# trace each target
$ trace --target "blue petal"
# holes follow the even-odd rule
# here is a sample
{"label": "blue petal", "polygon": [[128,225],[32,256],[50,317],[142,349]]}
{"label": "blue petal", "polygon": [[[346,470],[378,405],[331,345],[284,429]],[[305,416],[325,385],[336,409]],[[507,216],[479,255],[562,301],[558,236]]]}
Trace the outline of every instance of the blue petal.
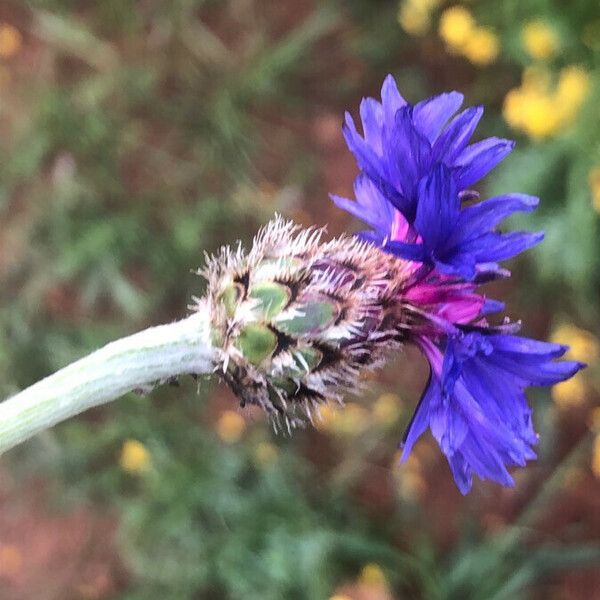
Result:
{"label": "blue petal", "polygon": [[432,174],[421,181],[419,186],[417,214],[415,221],[415,228],[422,237],[425,245],[430,252],[435,255],[438,248],[442,246],[455,227],[460,214],[460,202],[455,182],[448,168],[442,164],[438,164],[433,170]]}
{"label": "blue petal", "polygon": [[387,161],[389,180],[393,183],[395,188],[402,192],[402,200],[397,202],[390,198],[393,203],[403,214],[410,223],[414,221],[416,209],[416,194],[417,184],[423,173],[427,172],[430,166],[431,154],[431,146],[425,137],[417,131],[412,120],[412,109],[408,105],[397,111],[394,127],[383,131],[383,146]]}
{"label": "blue petal", "polygon": [[335,195],[330,195],[330,197],[337,206],[342,209],[368,224],[379,232],[383,238],[389,234],[391,225],[394,217],[394,208],[386,199],[368,177],[363,172],[356,177],[354,184],[354,189],[356,201],[352,201],[348,199]]}
{"label": "blue petal", "polygon": [[403,449],[401,460],[403,462],[407,460],[412,450],[414,444],[427,428],[429,424],[429,413],[432,406],[441,403],[440,386],[433,380],[431,372],[424,392],[419,402],[411,420],[408,426],[401,445]]}
{"label": "blue petal", "polygon": [[423,244],[413,244],[396,241],[390,241],[385,244],[385,250],[401,258],[408,260],[419,262],[428,262],[429,257]]}
{"label": "blue petal", "polygon": [[477,266],[474,256],[467,254],[454,254],[438,259],[434,259],[434,263],[437,269],[442,273],[450,276],[457,275],[466,281],[473,281],[477,274]]}
{"label": "blue petal", "polygon": [[367,144],[373,147],[377,154],[382,154],[382,149],[381,136],[383,125],[383,110],[381,104],[372,98],[364,98],[360,105],[360,115],[363,127],[364,138]]}
{"label": "blue petal", "polygon": [[393,128],[395,121],[396,112],[407,104],[403,97],[399,93],[397,85],[392,75],[390,73],[385,79],[381,90],[381,94],[383,109],[383,115],[385,127],[389,128]]}
{"label": "blue petal", "polygon": [[476,127],[483,114],[483,107],[472,107],[464,111],[454,118],[438,138],[433,147],[433,156],[435,161],[442,161],[449,165],[453,163],[466,146]]}
{"label": "blue petal", "polygon": [[536,197],[523,194],[509,194],[503,196],[495,197],[466,208],[462,210],[455,229],[448,240],[448,245],[453,246],[463,241],[489,231],[506,218],[515,212],[532,212],[537,206],[540,200]]}
{"label": "blue petal", "polygon": [[514,142],[509,140],[497,138],[489,138],[471,145],[464,149],[454,162],[456,169],[456,176],[459,189],[467,189],[478,181],[490,171],[510,153],[514,146]]}
{"label": "blue petal", "polygon": [[483,315],[487,315],[496,313],[501,312],[505,310],[505,303],[492,299],[486,299],[483,307],[481,313]]}
{"label": "blue petal", "polygon": [[359,166],[388,199],[394,203],[402,203],[404,200],[397,190],[395,190],[386,174],[383,161],[375,152],[372,147],[368,145],[356,129],[354,121],[350,114],[346,112],[345,119],[345,123],[343,127],[343,133],[348,147],[355,157]]}
{"label": "blue petal", "polygon": [[515,232],[504,234],[493,232],[488,232],[475,239],[469,240],[461,244],[454,249],[455,254],[463,254],[472,255],[478,263],[484,263],[500,261],[510,258],[530,248],[540,242],[545,235],[541,232],[535,233]]}
{"label": "blue petal", "polygon": [[571,361],[553,362],[565,352],[565,347],[511,335],[495,333],[478,332],[451,334],[446,338],[443,363],[440,370],[435,353],[425,350],[438,370],[431,377],[425,393],[406,437],[405,454],[409,452],[415,441],[424,431],[428,420],[431,431],[447,458],[457,485],[463,494],[471,488],[472,474],[509,486],[515,484],[507,469],[512,466],[521,466],[536,456],[532,446],[538,442],[531,420],[531,411],[523,391],[530,385],[550,385],[570,377],[582,367],[581,363]]}
{"label": "blue petal", "polygon": [[371,243],[377,246],[382,246],[385,240],[385,236],[380,232],[368,230],[364,230],[356,233],[355,236],[360,239]]}
{"label": "blue petal", "polygon": [[422,135],[428,139],[430,143],[433,143],[442,128],[460,107],[465,96],[457,92],[453,92],[445,93],[422,101],[415,105],[413,115],[415,125]]}
{"label": "blue petal", "polygon": [[519,336],[502,335],[500,336],[491,336],[490,338],[496,350],[505,353],[535,357],[538,360],[547,360],[563,356],[568,349],[566,345],[540,341]]}

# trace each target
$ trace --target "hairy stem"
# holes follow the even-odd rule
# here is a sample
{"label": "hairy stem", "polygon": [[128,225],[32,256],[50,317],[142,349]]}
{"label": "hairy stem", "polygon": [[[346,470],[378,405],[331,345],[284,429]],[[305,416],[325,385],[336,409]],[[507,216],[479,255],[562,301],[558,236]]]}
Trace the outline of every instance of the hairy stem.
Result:
{"label": "hairy stem", "polygon": [[111,401],[130,391],[146,387],[182,374],[208,374],[214,370],[215,351],[210,341],[210,325],[208,311],[200,310],[184,320],[165,325],[150,328],[111,343],[38,382],[0,404],[0,454],[31,437],[37,433],[85,410]]}

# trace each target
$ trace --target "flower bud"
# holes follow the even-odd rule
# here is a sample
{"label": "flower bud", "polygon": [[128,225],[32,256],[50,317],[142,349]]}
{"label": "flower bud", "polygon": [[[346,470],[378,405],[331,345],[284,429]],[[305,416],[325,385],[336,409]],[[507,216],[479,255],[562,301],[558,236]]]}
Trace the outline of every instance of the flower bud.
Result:
{"label": "flower bud", "polygon": [[275,428],[291,428],[302,424],[306,417],[311,420],[321,404],[331,401],[341,403],[344,393],[360,390],[360,374],[382,365],[384,354],[398,347],[405,336],[399,291],[408,276],[405,263],[366,242],[344,236],[328,242],[322,242],[323,229],[304,230],[278,216],[259,232],[250,251],[225,247],[215,256],[208,259],[207,266],[200,273],[208,279],[208,302],[213,329],[212,340],[221,357],[220,369],[224,380],[240,399],[241,405],[250,404],[258,405],[272,417]]}

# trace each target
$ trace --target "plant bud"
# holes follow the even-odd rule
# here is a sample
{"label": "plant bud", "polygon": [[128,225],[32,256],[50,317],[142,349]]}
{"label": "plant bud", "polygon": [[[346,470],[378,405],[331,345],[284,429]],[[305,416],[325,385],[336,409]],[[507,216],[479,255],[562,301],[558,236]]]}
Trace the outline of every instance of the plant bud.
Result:
{"label": "plant bud", "polygon": [[398,347],[404,338],[407,325],[404,321],[399,292],[409,276],[404,262],[383,252],[370,243],[346,236],[322,243],[323,229],[304,230],[278,216],[258,233],[250,250],[222,248],[219,254],[208,259],[206,268],[199,272],[208,279],[208,303],[213,330],[211,338],[221,357],[220,369],[224,380],[240,399],[241,405],[254,404],[264,409],[272,418],[275,428],[292,428],[313,417],[321,404],[331,401],[341,403],[344,393],[360,390],[361,374],[381,366],[385,353]]}

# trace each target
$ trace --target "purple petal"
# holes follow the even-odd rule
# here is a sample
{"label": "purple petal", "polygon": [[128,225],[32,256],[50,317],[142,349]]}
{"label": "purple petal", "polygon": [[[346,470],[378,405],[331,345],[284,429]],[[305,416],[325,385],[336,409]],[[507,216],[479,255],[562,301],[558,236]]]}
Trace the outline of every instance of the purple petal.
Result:
{"label": "purple petal", "polygon": [[401,258],[408,260],[419,262],[426,262],[428,259],[428,255],[423,244],[413,244],[396,241],[390,241],[385,244],[385,250]]}
{"label": "purple petal", "polygon": [[397,111],[394,127],[383,131],[383,147],[387,160],[388,176],[394,187],[402,192],[402,200],[398,202],[390,199],[398,209],[402,212],[410,223],[414,220],[416,208],[416,188],[422,173],[426,172],[430,165],[431,149],[429,142],[418,132],[413,123],[411,113],[411,107],[406,106]]}
{"label": "purple petal", "polygon": [[442,161],[449,165],[453,164],[457,157],[465,148],[477,125],[483,114],[483,107],[472,107],[464,111],[453,119],[437,139],[433,147],[433,152],[434,160],[438,161]]}
{"label": "purple petal", "polygon": [[382,152],[381,136],[383,125],[383,110],[381,104],[372,98],[364,98],[360,105],[360,115],[363,127],[364,136],[366,143],[370,145],[379,156]]}
{"label": "purple petal", "polygon": [[413,114],[414,122],[420,133],[426,137],[432,144],[442,128],[452,116],[460,107],[463,101],[464,95],[454,91],[446,93],[424,100],[415,105]]}
{"label": "purple petal", "polygon": [[457,187],[449,170],[444,164],[438,164],[430,175],[422,180],[419,186],[417,214],[415,221],[415,228],[422,237],[428,250],[434,254],[439,247],[444,243],[453,230],[459,217],[460,205]]}
{"label": "purple petal", "polygon": [[495,197],[466,208],[462,210],[455,229],[448,241],[448,247],[457,244],[461,241],[469,239],[490,231],[503,220],[515,212],[532,212],[537,206],[540,200],[536,197],[522,194],[511,194]]}
{"label": "purple petal", "polygon": [[401,460],[403,462],[407,460],[414,444],[423,433],[429,424],[429,415],[432,406],[441,403],[440,388],[433,379],[431,373],[424,392],[411,419],[404,436],[401,445],[403,449]]}
{"label": "purple petal", "polygon": [[396,112],[407,104],[403,97],[399,93],[397,85],[392,75],[390,73],[385,79],[381,90],[381,94],[383,109],[383,116],[385,127],[389,128],[393,128],[395,121]]}
{"label": "purple petal", "polygon": [[464,189],[468,188],[478,181],[490,171],[510,153],[514,146],[514,142],[509,140],[497,138],[489,138],[471,145],[463,150],[454,162],[456,169],[456,176],[459,189]]}
{"label": "purple petal", "polygon": [[515,232],[504,234],[493,232],[489,232],[477,238],[465,242],[456,247],[455,253],[458,254],[472,255],[477,262],[494,262],[504,260],[512,257],[530,248],[540,242],[545,235],[541,232],[535,233]]}

